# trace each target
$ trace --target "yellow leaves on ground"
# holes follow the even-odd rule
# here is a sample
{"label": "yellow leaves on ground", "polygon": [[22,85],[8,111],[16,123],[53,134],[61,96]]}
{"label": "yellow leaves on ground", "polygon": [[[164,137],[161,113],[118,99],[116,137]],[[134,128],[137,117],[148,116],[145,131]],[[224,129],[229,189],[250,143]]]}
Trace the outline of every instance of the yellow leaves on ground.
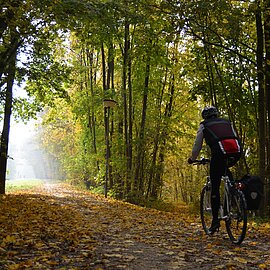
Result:
{"label": "yellow leaves on ground", "polygon": [[16,244],[16,237],[12,235],[10,236],[11,235],[7,235],[6,238],[3,239],[2,242],[1,246],[4,247],[11,244]]}
{"label": "yellow leaves on ground", "polygon": [[235,257],[234,260],[243,264],[247,264],[248,262],[248,260],[244,258],[240,257]]}
{"label": "yellow leaves on ground", "polygon": [[262,263],[264,264],[259,264],[259,269],[269,269],[270,264],[270,260],[268,263],[269,264]]}
{"label": "yellow leaves on ground", "polygon": [[85,261],[85,257],[91,257],[93,254],[95,241],[92,237],[89,228],[89,221],[78,211],[74,211],[74,209],[68,205],[65,198],[61,198],[57,199],[53,197],[41,194],[37,195],[33,194],[14,194],[3,197],[0,203],[1,214],[0,217],[0,269],[23,269],[27,268],[34,269],[49,269],[56,265],[68,266],[75,260],[79,266],[81,261]]}
{"label": "yellow leaves on ground", "polygon": [[188,209],[184,206],[177,212],[172,213],[143,208],[126,203],[81,191],[64,184],[48,185],[35,191],[10,194],[0,198],[0,269],[6,270],[29,269],[54,269],[67,270],[92,269],[96,270],[113,269],[157,269],[161,270],[182,269],[267,269],[270,261],[269,247],[269,232],[266,225],[256,228],[252,225],[252,230],[248,232],[247,238],[241,246],[232,245],[225,232],[224,224],[220,232],[212,237],[206,236],[202,230],[199,217],[189,214]]}

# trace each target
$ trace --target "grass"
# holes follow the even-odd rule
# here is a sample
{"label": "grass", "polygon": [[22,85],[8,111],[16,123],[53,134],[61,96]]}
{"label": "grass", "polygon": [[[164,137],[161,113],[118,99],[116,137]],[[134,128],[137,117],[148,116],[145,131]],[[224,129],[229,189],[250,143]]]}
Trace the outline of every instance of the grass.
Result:
{"label": "grass", "polygon": [[32,189],[45,183],[45,180],[39,179],[24,179],[20,180],[7,180],[6,183],[6,192],[12,192],[20,190]]}

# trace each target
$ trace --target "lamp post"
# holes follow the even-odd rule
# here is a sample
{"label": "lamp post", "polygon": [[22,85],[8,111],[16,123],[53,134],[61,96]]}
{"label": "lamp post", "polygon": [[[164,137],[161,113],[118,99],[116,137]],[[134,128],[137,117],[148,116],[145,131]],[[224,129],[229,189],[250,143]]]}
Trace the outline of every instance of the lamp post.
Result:
{"label": "lamp post", "polygon": [[111,99],[105,99],[103,100],[104,110],[104,115],[105,133],[106,152],[106,162],[105,181],[104,192],[106,199],[107,197],[108,189],[109,171],[109,162],[110,154],[109,135],[109,120],[110,108],[112,108],[116,106],[117,102]]}

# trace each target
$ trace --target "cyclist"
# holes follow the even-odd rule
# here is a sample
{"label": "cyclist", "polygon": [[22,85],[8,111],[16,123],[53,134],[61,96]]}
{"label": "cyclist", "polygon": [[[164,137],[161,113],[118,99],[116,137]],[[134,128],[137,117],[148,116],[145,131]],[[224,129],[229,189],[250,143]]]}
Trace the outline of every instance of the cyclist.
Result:
{"label": "cyclist", "polygon": [[[220,222],[218,218],[218,214],[220,205],[220,194],[219,190],[222,176],[225,172],[225,170],[234,165],[240,159],[241,153],[241,149],[240,142],[229,120],[223,119],[218,117],[219,114],[217,108],[212,106],[210,107],[205,107],[202,112],[202,117],[204,121],[200,123],[196,138],[193,147],[190,158],[188,159],[188,163],[192,164],[199,154],[203,144],[203,139],[205,139],[206,144],[210,147],[211,153],[210,172],[210,176],[212,189],[211,194],[212,222],[208,233],[213,234],[220,228]],[[228,169],[226,173],[230,176],[231,174]]]}

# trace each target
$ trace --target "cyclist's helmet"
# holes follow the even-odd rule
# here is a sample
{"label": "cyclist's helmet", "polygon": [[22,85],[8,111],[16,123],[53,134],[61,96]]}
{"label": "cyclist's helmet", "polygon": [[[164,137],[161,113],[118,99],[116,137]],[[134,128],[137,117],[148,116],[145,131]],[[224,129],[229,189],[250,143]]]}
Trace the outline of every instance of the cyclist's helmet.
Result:
{"label": "cyclist's helmet", "polygon": [[218,111],[216,107],[212,106],[210,107],[205,107],[202,112],[202,118],[204,119],[208,119],[214,117],[218,117]]}

